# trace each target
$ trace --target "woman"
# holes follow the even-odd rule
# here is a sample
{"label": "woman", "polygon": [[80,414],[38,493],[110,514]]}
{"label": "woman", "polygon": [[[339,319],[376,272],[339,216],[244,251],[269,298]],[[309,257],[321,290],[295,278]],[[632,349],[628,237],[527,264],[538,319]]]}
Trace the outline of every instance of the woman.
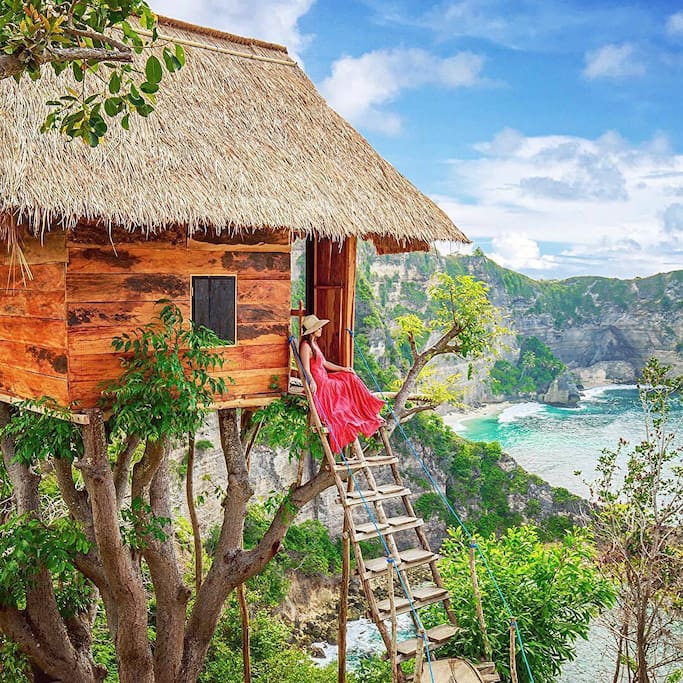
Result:
{"label": "woman", "polygon": [[350,443],[361,433],[368,437],[375,433],[383,421],[378,414],[385,402],[372,395],[351,367],[343,367],[326,360],[316,341],[322,334],[322,329],[330,320],[319,319],[314,315],[308,315],[303,319],[299,349],[300,357],[318,412],[330,431],[330,441],[333,451],[337,452]]}

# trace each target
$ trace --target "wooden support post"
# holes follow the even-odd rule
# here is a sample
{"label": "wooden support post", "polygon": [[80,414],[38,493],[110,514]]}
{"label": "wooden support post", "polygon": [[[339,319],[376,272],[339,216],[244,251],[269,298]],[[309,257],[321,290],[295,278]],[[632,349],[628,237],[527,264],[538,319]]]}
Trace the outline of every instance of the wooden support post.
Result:
{"label": "wooden support post", "polygon": [[425,634],[423,630],[420,630],[417,637],[419,642],[416,652],[414,683],[422,683],[423,660],[425,643]]}
{"label": "wooden support post", "polygon": [[245,593],[244,584],[240,584],[237,588],[237,592],[240,609],[242,636],[243,668],[243,679],[244,683],[252,683],[251,672],[249,621],[248,607]]}
{"label": "wooden support post", "polygon": [[484,617],[481,593],[479,587],[475,561],[475,552],[476,544],[470,541],[469,558],[469,564],[472,583],[475,600],[477,616],[484,646],[484,652],[486,661],[492,661],[492,649],[488,638],[486,624]]}
{"label": "wooden support post", "polygon": [[346,683],[347,628],[350,569],[350,531],[345,517],[344,527],[342,535],[342,575],[340,593],[340,601],[338,627],[338,683]]}
{"label": "wooden support post", "polygon": [[515,619],[510,619],[510,629],[509,633],[510,641],[510,667],[511,683],[518,683],[518,678],[516,668],[516,648],[515,639],[517,626]]}
{"label": "wooden support post", "polygon": [[390,565],[387,573],[388,585],[388,594],[391,611],[391,648],[389,654],[390,655],[392,683],[398,683],[397,639],[398,631],[395,600],[394,585],[394,575],[393,566]]}

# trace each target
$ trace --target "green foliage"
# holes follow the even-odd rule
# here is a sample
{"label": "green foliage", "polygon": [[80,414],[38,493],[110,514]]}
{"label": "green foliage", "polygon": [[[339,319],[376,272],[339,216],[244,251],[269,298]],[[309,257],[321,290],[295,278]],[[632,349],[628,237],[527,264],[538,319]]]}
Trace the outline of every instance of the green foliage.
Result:
{"label": "green foliage", "polygon": [[[332,540],[327,529],[318,520],[307,520],[299,524],[292,524],[288,530],[280,550],[263,571],[246,582],[249,591],[262,606],[273,607],[282,603],[286,597],[289,587],[288,572],[294,570],[307,575],[322,575],[329,576],[339,573],[341,566],[341,549],[339,541]],[[245,521],[243,538],[245,549],[254,548],[265,534],[272,520],[272,514],[264,505],[250,505]],[[219,531],[219,527],[213,527],[209,533],[205,545],[208,555],[214,554]]]}
{"label": "green foliage", "polygon": [[298,525],[292,525],[288,530],[284,540],[284,547],[295,569],[305,574],[311,575],[316,574],[331,575],[341,572],[341,555],[338,543],[333,542],[326,527],[317,520],[307,520]]}
{"label": "green foliage", "polygon": [[195,327],[192,322],[186,323],[178,306],[161,301],[162,306],[157,319],[129,334],[114,338],[112,344],[115,350],[126,355],[121,358],[123,373],[104,388],[103,397],[112,409],[112,429],[129,435],[134,434],[153,440],[163,437],[173,438],[196,432],[204,421],[215,394],[225,393],[224,379],[212,377],[210,371],[223,366],[223,358],[212,349],[226,344],[211,331],[203,327]]}
{"label": "green foliage", "polygon": [[0,526],[0,557],[4,558],[0,566],[0,604],[20,608],[25,606],[26,590],[33,585],[35,577],[44,569],[50,572],[56,585],[61,587],[62,593],[58,600],[64,609],[63,616],[70,616],[84,608],[88,604],[89,590],[84,582],[76,577],[73,561],[77,554],[89,552],[89,544],[83,533],[70,520],[59,518],[49,526],[34,517],[13,515]]}
{"label": "green foliage", "polygon": [[[250,616],[250,642],[252,661],[252,680],[256,683],[270,683],[275,680],[281,683],[334,683],[336,679],[336,668],[333,664],[325,669],[319,669],[305,653],[289,644],[290,630],[281,620],[265,610],[256,608]],[[239,612],[234,600],[232,600],[220,620],[210,647],[202,674],[199,679],[200,683],[243,683],[241,631]]]}
{"label": "green foliage", "polygon": [[255,413],[254,420],[262,423],[258,438],[260,442],[265,444],[272,448],[283,448],[288,449],[290,459],[299,459],[306,450],[310,450],[313,457],[319,460],[323,457],[322,446],[318,437],[312,432],[309,421],[308,406],[304,397],[286,394]]}
{"label": "green foliage", "polygon": [[429,491],[418,496],[414,502],[414,509],[419,516],[427,520],[438,519],[443,521],[447,521],[447,511],[442,500],[436,492]]}
{"label": "green foliage", "polygon": [[492,350],[496,339],[502,331],[498,324],[496,311],[489,299],[487,285],[468,275],[462,275],[455,278],[441,271],[435,275],[428,289],[428,293],[433,309],[431,319],[425,320],[419,316],[412,314],[398,316],[395,321],[397,326],[394,334],[398,342],[413,339],[418,346],[424,343],[431,333],[444,334],[450,330],[455,332],[451,345],[452,351],[461,357],[476,358]]}
{"label": "green foliage", "polygon": [[[575,657],[574,641],[579,637],[587,638],[591,619],[613,603],[614,595],[610,583],[602,578],[594,562],[595,551],[585,531],[570,532],[559,542],[549,545],[542,544],[534,527],[524,526],[506,531],[502,537],[477,537],[476,542],[486,558],[523,636],[526,654],[535,680],[550,683],[558,679],[562,663]],[[475,603],[469,570],[469,543],[459,531],[451,531],[441,550],[443,558],[440,564],[444,581],[451,594],[453,608],[462,628],[454,641],[452,652],[476,660],[484,656],[484,646],[477,620]],[[478,559],[478,577],[488,635],[497,667],[504,677],[509,677],[509,621],[493,582]],[[517,655],[517,669],[520,682],[527,683],[529,679],[519,651]]]}
{"label": "green foliage", "polygon": [[[78,87],[63,86],[64,94],[46,103],[52,109],[41,126],[43,132],[55,129],[72,139],[77,138],[93,147],[97,146],[109,128],[106,119],[118,119],[123,128],[128,129],[130,114],[136,114],[145,117],[154,111],[155,99],[164,71],[173,72],[181,68],[185,61],[184,49],[178,45],[163,48],[163,63],[155,54],[147,57],[143,73],[132,64],[133,55],[149,49],[157,40],[156,18],[144,0],[118,0],[114,3],[91,0],[76,3],[69,0],[34,0],[30,5],[18,0],[2,0],[0,7],[0,44],[5,55],[16,57],[21,66],[14,78],[18,81],[25,74],[35,81],[41,78],[41,65],[48,62],[57,75],[69,70]],[[90,54],[76,57],[68,52],[75,48],[90,50]],[[151,30],[151,37],[148,41],[142,36]]]}
{"label": "green foliage", "polygon": [[13,438],[15,442],[15,459],[23,464],[30,465],[37,461],[44,461],[50,457],[63,458],[72,461],[83,453],[83,447],[80,432],[76,425],[68,421],[69,411],[61,407],[52,399],[45,397],[34,401],[22,401],[6,426],[0,430],[0,438]]}
{"label": "green foliage", "polygon": [[360,660],[357,668],[354,672],[353,679],[354,683],[388,683],[392,680],[391,669],[391,662],[378,655],[371,657],[365,657]]}
{"label": "green foliage", "polygon": [[548,346],[535,337],[519,338],[520,347],[519,356],[515,366],[506,360],[497,360],[491,371],[491,387],[494,393],[507,396],[532,395],[546,391],[554,379],[562,373],[566,368],[563,363],[556,358]]}
{"label": "green foliage", "polygon": [[0,632],[0,681],[5,681],[9,683],[29,683],[33,678],[29,678],[30,672],[30,668],[28,660],[21,652],[16,644],[5,638]]}
{"label": "green foliage", "polygon": [[121,534],[124,541],[129,547],[139,550],[148,547],[151,541],[163,542],[167,539],[172,520],[166,517],[153,516],[151,506],[138,497],[131,501],[131,507],[121,509],[122,527],[121,525]]}

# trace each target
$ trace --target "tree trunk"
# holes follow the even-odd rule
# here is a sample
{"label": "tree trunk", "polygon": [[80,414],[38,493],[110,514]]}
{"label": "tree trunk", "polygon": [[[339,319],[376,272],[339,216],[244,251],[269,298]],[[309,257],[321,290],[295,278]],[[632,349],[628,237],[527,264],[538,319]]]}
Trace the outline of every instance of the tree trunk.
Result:
{"label": "tree trunk", "polygon": [[95,537],[103,570],[116,610],[116,621],[121,627],[116,629],[115,642],[121,683],[154,683],[153,659],[147,632],[147,598],[140,573],[134,563],[128,548],[124,545],[119,526],[119,513],[113,474],[109,463],[103,418],[100,410],[89,410],[89,422],[83,429],[84,456],[76,464],[81,470],[92,508]]}

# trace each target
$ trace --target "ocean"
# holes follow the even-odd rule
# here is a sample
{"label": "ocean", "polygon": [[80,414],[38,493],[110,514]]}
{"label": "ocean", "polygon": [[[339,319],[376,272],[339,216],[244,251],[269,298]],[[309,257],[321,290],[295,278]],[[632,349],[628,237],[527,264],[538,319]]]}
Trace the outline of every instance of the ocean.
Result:
{"label": "ocean", "polygon": [[[595,479],[595,465],[602,449],[616,449],[620,438],[624,438],[633,446],[645,437],[642,406],[635,386],[620,385],[594,388],[585,391],[577,408],[560,408],[533,402],[514,404],[495,414],[467,419],[466,415],[451,413],[444,420],[459,434],[472,441],[498,441],[504,450],[528,471],[538,475],[554,486],[564,487],[575,494],[588,496],[587,483]],[[680,435],[683,431],[683,410],[679,404],[672,412],[670,426]]]}

